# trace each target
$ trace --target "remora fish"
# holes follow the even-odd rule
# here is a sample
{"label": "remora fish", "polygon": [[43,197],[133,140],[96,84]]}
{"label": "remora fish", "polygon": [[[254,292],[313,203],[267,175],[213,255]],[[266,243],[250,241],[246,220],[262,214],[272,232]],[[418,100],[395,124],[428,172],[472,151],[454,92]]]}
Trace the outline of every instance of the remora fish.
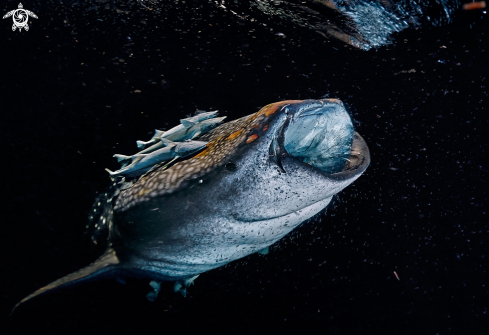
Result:
{"label": "remora fish", "polygon": [[[132,177],[141,175],[151,169],[156,164],[178,158],[183,158],[200,150],[206,146],[207,142],[199,141],[171,142],[165,139],[162,139],[166,146],[160,149],[154,151],[148,154],[138,154],[131,156],[115,155],[119,162],[123,162],[123,166],[121,169],[114,172],[106,169],[112,177],[119,176]],[[124,160],[132,162],[129,164],[125,164]]]}
{"label": "remora fish", "polygon": [[[214,128],[226,118],[226,116],[217,118],[207,119],[198,123],[196,123],[192,126],[187,128],[182,129],[169,135],[164,134],[160,137],[172,141],[182,141],[194,139],[209,131]],[[164,142],[159,141],[154,144],[137,153],[139,154],[143,154],[152,152],[165,146]]]}
{"label": "remora fish", "polygon": [[[156,295],[160,281],[176,281],[175,289],[183,291],[197,275],[264,249],[279,240],[300,224],[326,207],[334,195],[356,180],[366,169],[370,161],[369,151],[362,137],[353,130],[350,117],[340,101],[332,99],[322,100],[284,101],[264,106],[260,112],[223,124],[198,139],[209,142],[204,150],[192,158],[179,162],[164,170],[157,169],[140,178],[128,188],[122,188],[113,201],[100,203],[109,226],[109,241],[107,251],[91,265],[57,280],[26,297],[17,306],[38,295],[63,287],[103,277],[131,276],[150,279]],[[332,161],[326,172],[312,165],[318,157]]]}
{"label": "remora fish", "polygon": [[142,150],[148,146],[157,143],[162,138],[166,138],[177,133],[181,136],[173,136],[173,141],[181,141],[185,134],[184,129],[190,128],[203,121],[213,118],[217,115],[218,111],[213,111],[211,112],[205,112],[201,113],[189,118],[181,119],[181,124],[167,131],[164,131],[156,129],[155,133],[151,139],[146,142],[140,141],[136,141],[139,149]]}

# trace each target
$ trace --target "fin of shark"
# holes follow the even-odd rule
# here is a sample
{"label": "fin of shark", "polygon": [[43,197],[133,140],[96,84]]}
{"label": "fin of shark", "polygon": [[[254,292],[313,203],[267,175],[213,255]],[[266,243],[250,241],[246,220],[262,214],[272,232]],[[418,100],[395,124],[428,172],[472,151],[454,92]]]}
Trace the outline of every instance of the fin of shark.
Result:
{"label": "fin of shark", "polygon": [[88,266],[61,278],[36,291],[20,301],[12,310],[11,314],[21,305],[35,297],[62,288],[83,283],[89,281],[105,276],[110,277],[116,274],[118,269],[119,260],[116,255],[114,250],[108,249],[101,257]]}

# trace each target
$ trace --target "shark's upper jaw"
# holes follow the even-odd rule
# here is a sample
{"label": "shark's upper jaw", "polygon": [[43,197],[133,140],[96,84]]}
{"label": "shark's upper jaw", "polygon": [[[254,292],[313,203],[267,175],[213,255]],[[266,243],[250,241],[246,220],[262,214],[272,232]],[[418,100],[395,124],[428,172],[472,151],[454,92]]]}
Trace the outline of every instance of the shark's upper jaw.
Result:
{"label": "shark's upper jaw", "polygon": [[288,156],[296,159],[312,167],[329,179],[349,179],[362,173],[366,169],[370,162],[369,152],[366,144],[362,137],[354,131],[351,119],[342,102],[336,99],[325,99],[321,100],[307,100],[301,103],[286,107],[287,118],[277,134],[275,141],[271,146],[270,151],[275,153],[275,162],[284,173],[285,171],[280,160]]}

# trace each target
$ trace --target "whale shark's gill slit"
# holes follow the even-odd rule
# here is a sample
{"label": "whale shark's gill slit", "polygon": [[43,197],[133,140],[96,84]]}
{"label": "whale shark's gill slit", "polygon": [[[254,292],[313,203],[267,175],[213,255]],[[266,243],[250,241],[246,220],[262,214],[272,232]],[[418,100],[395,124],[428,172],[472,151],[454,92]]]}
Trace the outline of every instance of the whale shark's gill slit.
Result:
{"label": "whale shark's gill slit", "polygon": [[278,159],[277,164],[278,169],[280,173],[287,173],[283,167],[282,162],[281,163],[280,159]]}
{"label": "whale shark's gill slit", "polygon": [[291,121],[291,117],[287,117],[287,118],[283,125],[279,129],[269,148],[269,156],[271,161],[276,164],[279,172],[282,173],[287,173],[285,170],[281,161],[281,157],[289,155],[288,154],[284,146],[284,138],[285,130]]}

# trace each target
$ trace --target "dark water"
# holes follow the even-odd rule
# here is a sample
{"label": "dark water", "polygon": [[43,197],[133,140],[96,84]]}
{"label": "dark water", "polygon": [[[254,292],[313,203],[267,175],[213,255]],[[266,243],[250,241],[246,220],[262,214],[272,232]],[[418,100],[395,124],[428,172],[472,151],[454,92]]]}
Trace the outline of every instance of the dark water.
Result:
{"label": "dark water", "polygon": [[[394,35],[394,44],[367,52],[294,26],[276,25],[271,21],[242,20],[209,2],[187,1],[164,3],[150,11],[137,2],[30,1],[23,6],[37,14],[28,32],[12,32],[10,19],[2,21],[0,40],[2,184],[1,249],[1,333],[21,334],[46,333],[74,334],[211,333],[415,334],[487,334],[489,293],[488,259],[487,114],[489,23],[482,11],[454,11],[451,25],[407,30]],[[218,110],[232,119],[253,113],[268,103],[288,99],[320,98],[324,96],[341,99],[348,107],[371,150],[372,164],[362,177],[338,196],[319,221],[305,225],[273,247],[267,256],[254,255],[200,276],[185,298],[172,292],[172,284],[164,283],[158,300],[151,304],[145,297],[150,288],[145,280],[129,280],[126,286],[111,280],[88,284],[35,299],[8,319],[9,311],[18,301],[40,287],[93,261],[100,250],[91,250],[84,231],[91,202],[109,181],[105,168],[118,168],[112,154],[135,152],[137,139],[149,140],[155,128],[171,127],[196,110]],[[2,3],[3,12],[17,8],[17,2]]]}

